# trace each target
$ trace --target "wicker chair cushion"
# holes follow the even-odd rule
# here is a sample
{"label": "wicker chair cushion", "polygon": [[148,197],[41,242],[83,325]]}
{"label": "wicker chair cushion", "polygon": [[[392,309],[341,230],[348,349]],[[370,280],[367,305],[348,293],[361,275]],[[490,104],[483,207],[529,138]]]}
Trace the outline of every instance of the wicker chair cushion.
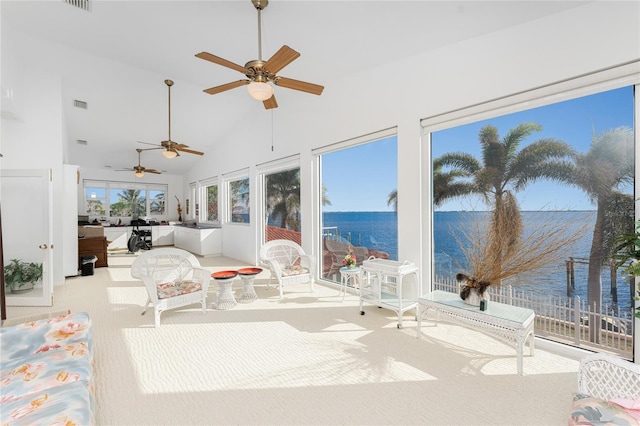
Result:
{"label": "wicker chair cushion", "polygon": [[157,292],[159,299],[164,299],[173,297],[198,291],[202,290],[202,285],[199,283],[191,281],[179,281],[175,282],[156,284]]}
{"label": "wicker chair cushion", "polygon": [[305,274],[309,273],[309,270],[299,265],[293,265],[282,269],[282,276],[289,276]]}
{"label": "wicker chair cushion", "polygon": [[623,425],[640,425],[640,411],[626,409],[621,406],[605,400],[578,393],[574,395],[570,418],[569,425],[596,425],[600,424]]}

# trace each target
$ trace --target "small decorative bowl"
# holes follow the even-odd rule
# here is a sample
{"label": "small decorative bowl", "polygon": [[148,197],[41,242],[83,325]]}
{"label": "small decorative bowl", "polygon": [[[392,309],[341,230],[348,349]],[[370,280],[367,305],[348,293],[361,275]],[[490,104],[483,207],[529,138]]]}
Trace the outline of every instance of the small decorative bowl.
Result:
{"label": "small decorative bowl", "polygon": [[238,275],[238,271],[230,270],[226,270],[224,271],[220,271],[212,273],[211,276],[215,279],[227,279],[236,277]]}
{"label": "small decorative bowl", "polygon": [[248,267],[246,268],[242,268],[237,271],[240,275],[254,275],[259,274],[263,270],[262,268],[254,267]]}

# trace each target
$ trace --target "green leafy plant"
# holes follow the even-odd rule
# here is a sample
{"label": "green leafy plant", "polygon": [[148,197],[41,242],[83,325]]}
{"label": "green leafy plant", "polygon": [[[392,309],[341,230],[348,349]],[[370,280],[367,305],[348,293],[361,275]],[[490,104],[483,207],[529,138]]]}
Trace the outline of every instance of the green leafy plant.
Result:
{"label": "green leafy plant", "polygon": [[43,275],[43,267],[42,263],[24,262],[19,259],[12,259],[9,264],[5,265],[4,269],[5,287],[15,289],[19,289],[30,283],[34,283],[40,280]]}
{"label": "green leafy plant", "polygon": [[[635,278],[640,276],[640,221],[637,221],[634,233],[624,234],[614,240],[615,245],[613,258],[615,261],[615,266],[618,268],[622,268],[623,273]],[[635,317],[640,319],[640,307],[636,308]],[[640,300],[640,289],[637,289],[637,295],[635,298],[636,301]]]}

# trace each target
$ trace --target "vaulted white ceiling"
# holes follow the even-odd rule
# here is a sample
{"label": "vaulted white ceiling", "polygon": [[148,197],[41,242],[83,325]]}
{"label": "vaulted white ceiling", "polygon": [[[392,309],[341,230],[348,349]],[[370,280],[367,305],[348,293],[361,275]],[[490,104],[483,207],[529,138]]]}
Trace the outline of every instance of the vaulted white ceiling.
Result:
{"label": "vaulted white ceiling", "polygon": [[[172,140],[214,156],[216,144],[233,143],[225,137],[240,120],[248,115],[270,114],[241,87],[214,96],[203,93],[203,89],[245,78],[241,73],[194,57],[197,52],[206,51],[241,65],[258,57],[257,12],[250,0],[216,1],[102,1],[90,0],[90,12],[61,1],[4,1],[0,2],[2,32],[2,89],[12,85],[4,77],[14,58],[5,57],[5,44],[20,45],[19,61],[61,77],[64,126],[68,137],[65,162],[91,168],[124,168],[137,164],[136,148],[148,148],[168,138],[167,78],[176,82],[172,89]],[[324,85],[326,94],[332,90],[332,81],[424,52],[580,6],[587,2],[569,1],[303,1],[272,0],[262,14],[262,59],[267,59],[285,43],[302,54],[278,75]],[[178,160],[165,160],[158,151],[143,152],[143,165],[180,175],[201,157],[183,153]],[[275,91],[282,114],[295,107],[296,100],[313,95],[276,86]],[[85,111],[73,106],[73,100],[87,101],[88,107]],[[407,74],[419,80],[421,70],[407,70]]]}

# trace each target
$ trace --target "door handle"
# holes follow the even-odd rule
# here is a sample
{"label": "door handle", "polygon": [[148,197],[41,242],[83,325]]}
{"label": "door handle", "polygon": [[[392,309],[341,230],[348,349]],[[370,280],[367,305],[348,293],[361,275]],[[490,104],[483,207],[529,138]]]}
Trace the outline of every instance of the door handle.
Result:
{"label": "door handle", "polygon": [[48,248],[47,244],[42,244],[38,247],[41,249],[43,249],[43,250]]}

